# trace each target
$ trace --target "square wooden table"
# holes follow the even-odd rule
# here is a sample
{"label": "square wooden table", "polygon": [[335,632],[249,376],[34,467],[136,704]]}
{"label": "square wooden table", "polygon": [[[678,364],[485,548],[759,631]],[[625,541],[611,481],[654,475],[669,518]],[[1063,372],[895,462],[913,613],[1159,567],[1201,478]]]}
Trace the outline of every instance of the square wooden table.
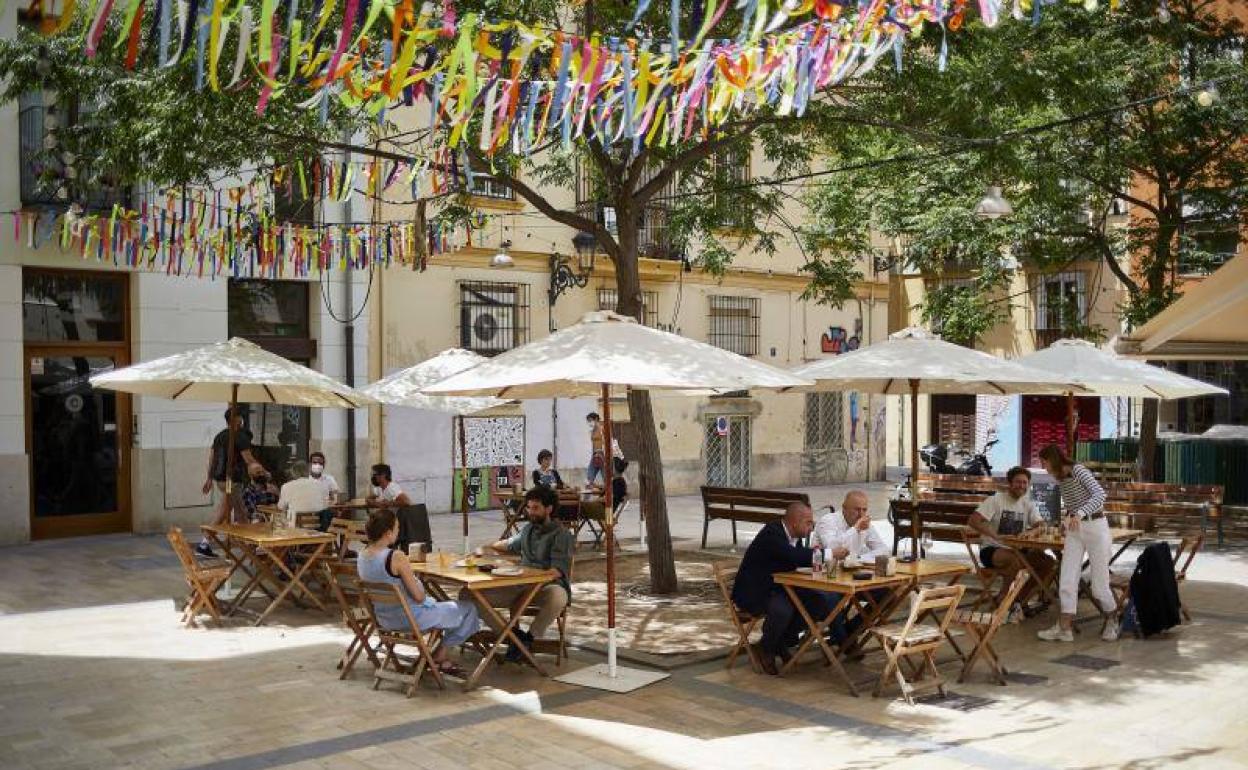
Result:
{"label": "square wooden table", "polygon": [[[1026,536],[1020,535],[1001,535],[996,538],[1006,546],[1019,550],[1051,550],[1059,561],[1064,547],[1064,530],[1060,527],[1051,527],[1040,533]],[[1111,543],[1121,543],[1120,548],[1114,553],[1109,562],[1111,566],[1145,531],[1140,529],[1110,527]],[[1052,570],[1048,580],[1043,581],[1029,562],[1023,558],[1024,565],[1031,577],[1037,584],[1046,601],[1056,601],[1054,586],[1060,574],[1060,568]]]}
{"label": "square wooden table", "polygon": [[[496,576],[473,567],[440,566],[436,561],[412,561],[411,565],[414,572],[423,579],[431,592],[442,601],[451,599],[445,586],[463,587],[477,605],[483,618],[490,619],[503,628],[463,686],[466,691],[474,688],[501,645],[508,641],[515,645],[542,676],[549,675],[515,632],[515,628],[526,610],[544,586],[559,578],[559,570],[522,567],[522,574],[517,576]],[[505,620],[483,593],[491,589],[516,587],[527,586],[509,620]],[[499,560],[484,557],[478,561],[500,565]]]}
{"label": "square wooden table", "polygon": [[[829,645],[825,638],[825,632],[837,615],[852,606],[863,621],[841,647],[845,652],[857,645],[858,641],[881,617],[885,607],[896,604],[895,595],[907,593],[914,578],[908,575],[876,576],[872,570],[872,577],[865,579],[855,579],[851,570],[838,569],[824,576],[817,576],[803,572],[785,572],[772,575],[775,583],[782,586],[808,628],[807,636],[780,673],[787,673],[812,643],[817,643],[832,670],[846,685],[851,695],[858,696],[858,690],[840,663],[840,654]],[[818,623],[812,618],[797,594],[799,587],[819,592],[840,594],[840,599],[823,620]],[[870,597],[869,592],[885,588],[890,593],[884,601],[878,602]],[[869,602],[865,607],[854,599],[858,594],[866,594]]]}
{"label": "square wooden table", "polygon": [[[227,524],[217,525],[201,525],[207,537],[217,545],[231,562],[230,576],[240,570],[249,577],[247,583],[226,609],[227,616],[237,612],[254,591],[259,589],[272,598],[270,602],[253,624],[258,626],[288,597],[297,601],[300,593],[321,610],[326,611],[325,605],[303,582],[303,577],[325,557],[327,549],[337,542],[333,534],[303,529],[275,527],[268,524]],[[294,572],[286,565],[285,555],[293,549],[310,547],[303,562]],[[288,578],[284,583],[278,578],[279,572]]]}

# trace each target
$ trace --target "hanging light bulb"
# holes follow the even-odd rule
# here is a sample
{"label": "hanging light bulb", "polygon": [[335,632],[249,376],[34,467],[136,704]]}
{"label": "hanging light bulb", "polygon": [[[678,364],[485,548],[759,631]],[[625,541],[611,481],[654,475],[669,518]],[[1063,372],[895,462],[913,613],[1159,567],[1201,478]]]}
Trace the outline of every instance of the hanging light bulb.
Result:
{"label": "hanging light bulb", "polygon": [[1203,85],[1196,95],[1196,101],[1202,107],[1206,108],[1210,107],[1218,101],[1220,96],[1216,83],[1211,80]]}
{"label": "hanging light bulb", "polygon": [[985,194],[973,211],[977,216],[987,219],[996,219],[1013,214],[1013,209],[1008,200],[1003,197],[1001,186],[988,186]]}
{"label": "hanging light bulb", "polygon": [[1085,10],[1089,12],[1093,12],[1097,10],[1099,6],[1098,0],[1084,0],[1084,6]]}
{"label": "hanging light bulb", "polygon": [[1156,13],[1158,21],[1163,24],[1168,24],[1171,20],[1172,16],[1168,6],[1167,0],[1160,0]]}

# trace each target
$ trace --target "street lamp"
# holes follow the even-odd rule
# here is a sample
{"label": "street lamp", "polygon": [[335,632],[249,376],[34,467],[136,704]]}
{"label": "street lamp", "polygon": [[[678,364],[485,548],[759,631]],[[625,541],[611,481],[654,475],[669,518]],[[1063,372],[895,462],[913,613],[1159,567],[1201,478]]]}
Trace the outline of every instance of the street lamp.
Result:
{"label": "street lamp", "polygon": [[580,231],[571,239],[578,258],[579,269],[583,273],[592,273],[597,248],[596,237],[588,232]]}
{"label": "street lamp", "polygon": [[988,187],[984,196],[976,206],[974,212],[977,216],[987,219],[995,219],[1012,215],[1013,211],[1012,205],[1003,197],[1001,187],[993,185]]}

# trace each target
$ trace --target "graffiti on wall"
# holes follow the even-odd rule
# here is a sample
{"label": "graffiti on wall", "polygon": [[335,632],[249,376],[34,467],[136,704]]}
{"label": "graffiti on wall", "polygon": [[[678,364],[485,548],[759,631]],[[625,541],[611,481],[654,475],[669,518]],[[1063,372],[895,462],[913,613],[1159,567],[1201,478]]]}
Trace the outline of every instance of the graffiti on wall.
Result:
{"label": "graffiti on wall", "polygon": [[[468,468],[485,468],[503,466],[523,465],[525,448],[525,418],[521,416],[504,417],[466,417],[464,429],[466,438]],[[452,431],[453,467],[462,467],[458,428],[454,426]]]}
{"label": "graffiti on wall", "polygon": [[851,449],[848,454],[848,469],[849,477],[854,480],[866,479],[866,466],[867,454],[865,449]]}
{"label": "graffiti on wall", "polygon": [[851,391],[849,395],[850,429],[850,446],[851,450],[856,448],[858,433],[858,425],[860,421],[859,393],[855,391]]}
{"label": "graffiti on wall", "polygon": [[883,479],[885,475],[886,442],[886,418],[887,414],[885,398],[873,399],[872,407],[874,407],[871,433],[871,437],[874,442],[872,446],[875,457],[874,467],[878,479]]}
{"label": "graffiti on wall", "polygon": [[862,320],[857,318],[854,323],[854,330],[852,337],[845,328],[840,326],[830,326],[821,336],[820,343],[822,352],[826,354],[838,355],[856,350],[861,346]]}

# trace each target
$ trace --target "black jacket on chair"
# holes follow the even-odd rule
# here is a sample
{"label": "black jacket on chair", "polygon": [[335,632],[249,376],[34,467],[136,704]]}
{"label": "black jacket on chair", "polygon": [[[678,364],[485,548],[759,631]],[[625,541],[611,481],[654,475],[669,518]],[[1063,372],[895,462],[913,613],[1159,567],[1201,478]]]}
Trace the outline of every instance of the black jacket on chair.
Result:
{"label": "black jacket on chair", "polygon": [[1169,545],[1163,541],[1147,546],[1137,560],[1137,564],[1130,582],[1130,590],[1141,632],[1146,638],[1181,623],[1179,594]]}
{"label": "black jacket on chair", "polygon": [[777,573],[793,571],[798,568],[811,566],[813,550],[800,545],[790,545],[782,521],[775,521],[765,525],[748,547],[741,562],[732,591],[733,602],[741,609],[753,615],[761,615],[766,612],[769,596],[775,586],[772,576]]}

